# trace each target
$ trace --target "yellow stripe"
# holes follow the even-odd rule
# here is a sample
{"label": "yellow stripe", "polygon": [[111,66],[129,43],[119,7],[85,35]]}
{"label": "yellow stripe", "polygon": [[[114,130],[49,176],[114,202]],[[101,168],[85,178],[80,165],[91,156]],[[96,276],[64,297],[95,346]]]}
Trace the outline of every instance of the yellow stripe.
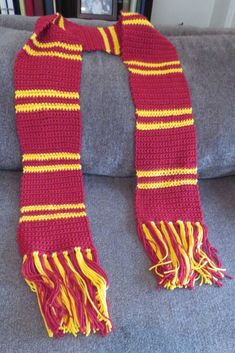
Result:
{"label": "yellow stripe", "polygon": [[135,74],[150,76],[151,75],[164,75],[178,73],[182,73],[183,71],[183,69],[181,68],[175,68],[163,70],[144,70],[132,68],[128,68],[129,71]]}
{"label": "yellow stripe", "polygon": [[149,26],[154,28],[154,26],[146,19],[131,19],[129,20],[124,20],[122,21],[123,25],[140,25]]}
{"label": "yellow stripe", "polygon": [[138,170],[135,174],[139,177],[149,177],[162,176],[177,175],[196,174],[197,172],[197,168],[170,168],[166,169],[150,170]]}
{"label": "yellow stripe", "polygon": [[15,107],[17,113],[22,112],[33,112],[49,110],[53,110],[72,111],[79,111],[80,109],[80,105],[78,104],[73,104],[53,103],[43,102],[41,103],[37,103],[21,104],[17,104]]}
{"label": "yellow stripe", "polygon": [[187,120],[179,121],[175,121],[164,123],[166,122],[154,123],[145,123],[147,124],[141,123],[137,123],[136,126],[138,130],[156,130],[167,129],[184,127],[193,125],[194,124],[194,120],[193,119],[189,119]]}
{"label": "yellow stripe", "polygon": [[82,168],[80,164],[61,164],[57,165],[53,165],[35,166],[25,166],[23,169],[23,173],[37,173],[48,172],[67,171],[81,170]]}
{"label": "yellow stripe", "polygon": [[112,27],[108,27],[109,30],[111,34],[114,46],[114,53],[115,55],[119,55],[120,53],[120,47],[118,39],[114,26],[110,26]]}
{"label": "yellow stripe", "polygon": [[138,183],[137,186],[138,189],[154,189],[163,188],[174,187],[184,185],[196,185],[197,183],[197,179],[185,179],[181,180],[171,180],[162,182],[152,183]]}
{"label": "yellow stripe", "polygon": [[64,59],[73,60],[82,61],[82,59],[81,55],[70,54],[66,54],[61,52],[51,51],[37,51],[33,50],[30,46],[26,44],[23,48],[27,53],[28,54],[32,56],[43,56],[56,57]]}
{"label": "yellow stripe", "polygon": [[80,154],[76,153],[69,153],[63,152],[59,152],[57,153],[43,153],[27,154],[23,154],[23,156],[22,160],[25,161],[30,161],[39,160],[37,161],[51,160],[70,159],[80,159]]}
{"label": "yellow stripe", "polygon": [[192,114],[192,107],[188,108],[173,109],[159,110],[142,110],[136,109],[136,114],[140,117],[163,117],[174,116],[178,116]]}
{"label": "yellow stripe", "polygon": [[36,33],[33,33],[33,34],[30,39],[31,39],[34,45],[39,48],[50,48],[59,47],[67,50],[76,51],[82,51],[82,49],[83,49],[81,44],[71,44],[55,41],[56,42],[51,42],[43,43],[37,40],[37,38]]}
{"label": "yellow stripe", "polygon": [[36,205],[24,206],[20,209],[21,213],[39,211],[51,211],[55,210],[72,209],[80,209],[85,208],[85,204],[83,203],[79,203],[77,204],[51,204],[45,205],[47,204],[41,205]]}
{"label": "yellow stripe", "polygon": [[122,12],[121,10],[121,15],[125,17],[129,17],[134,15],[138,16],[136,15],[140,16],[140,14],[136,12]]}
{"label": "yellow stripe", "polygon": [[97,27],[97,28],[101,34],[104,42],[106,52],[110,53],[111,51],[109,41],[107,36],[103,28],[101,27]]}
{"label": "yellow stripe", "polygon": [[20,223],[22,222],[41,221],[45,221],[59,219],[64,219],[73,218],[84,217],[86,216],[86,212],[78,212],[76,213],[66,213],[48,214],[49,215],[44,214],[40,215],[24,216],[20,217],[19,221]]}
{"label": "yellow stripe", "polygon": [[15,98],[40,97],[55,97],[62,98],[75,99],[79,99],[79,93],[77,92],[62,91],[58,90],[50,89],[33,89],[29,90],[16,90],[15,93]]}
{"label": "yellow stripe", "polygon": [[149,67],[153,68],[156,67],[162,67],[169,66],[180,65],[180,61],[170,61],[164,62],[154,63],[139,61],[124,61],[125,64],[130,65],[136,66]]}
{"label": "yellow stripe", "polygon": [[58,24],[61,29],[65,30],[64,24],[64,20],[63,16],[60,15],[59,18]]}

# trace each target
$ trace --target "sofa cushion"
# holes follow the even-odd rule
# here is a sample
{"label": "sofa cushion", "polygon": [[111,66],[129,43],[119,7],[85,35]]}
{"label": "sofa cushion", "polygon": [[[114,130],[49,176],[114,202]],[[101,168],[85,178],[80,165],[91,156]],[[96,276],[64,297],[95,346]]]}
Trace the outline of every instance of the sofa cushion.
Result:
{"label": "sofa cushion", "polygon": [[[191,90],[193,108],[197,131],[199,177],[208,178],[235,173],[235,126],[234,122],[235,114],[235,59],[235,43],[233,34],[220,34],[188,35],[169,36],[170,41],[176,46]],[[128,82],[128,72],[119,58],[100,52],[84,53],[81,86],[81,108],[83,115],[82,163],[84,173],[117,176],[129,176],[135,174],[134,165],[134,135],[135,123],[134,108],[131,97]],[[32,33],[28,31],[12,29],[7,27],[0,27],[0,81],[2,89],[0,91],[0,169],[21,169],[21,160],[15,125],[13,75],[14,62],[16,53]],[[31,23],[32,19],[27,21]]]}
{"label": "sofa cushion", "polygon": [[[199,27],[179,25],[174,26],[162,25],[154,25],[158,30],[165,35],[170,36],[187,35],[193,35],[198,34],[196,35],[209,34],[211,35],[216,34],[235,34],[235,28],[211,28],[207,27],[203,28]],[[34,25],[38,17],[36,16],[30,17],[32,16],[16,16],[0,15],[0,26],[15,29],[25,30],[29,31],[33,31]],[[78,18],[70,18],[69,20],[82,25],[97,26],[108,26],[111,24],[115,23],[115,21],[109,21],[101,20],[93,19],[95,20],[90,20]]]}
{"label": "sofa cushion", "polygon": [[[207,286],[197,287],[193,290],[181,289],[170,291],[163,289],[157,290],[154,275],[148,269],[150,263],[136,234],[133,194],[135,186],[135,178],[114,178],[98,176],[85,176],[85,188],[87,212],[89,217],[94,241],[99,252],[101,264],[110,278],[110,286],[107,293],[112,317],[116,330],[104,338],[92,334],[88,338],[80,335],[76,338],[68,336],[60,340],[49,339],[40,315],[35,294],[30,291],[20,274],[21,259],[18,254],[16,235],[18,219],[20,180],[21,172],[1,172],[0,177],[0,316],[2,327],[0,338],[0,353],[47,353],[96,353],[144,353],[199,353],[203,352],[210,353],[219,352],[234,353],[234,297],[235,281],[225,280],[222,288]],[[210,180],[204,180],[199,182],[206,222],[209,228],[209,237],[212,244],[217,247],[223,266],[234,274],[235,232],[234,212],[235,206],[235,176]]]}

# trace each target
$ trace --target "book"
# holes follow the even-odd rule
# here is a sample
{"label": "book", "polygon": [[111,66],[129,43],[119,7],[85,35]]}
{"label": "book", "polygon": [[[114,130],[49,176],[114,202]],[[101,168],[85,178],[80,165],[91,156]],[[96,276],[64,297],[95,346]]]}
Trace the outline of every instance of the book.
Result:
{"label": "book", "polygon": [[12,0],[7,0],[7,10],[9,15],[14,15],[15,13],[14,9],[13,2]]}
{"label": "book", "polygon": [[26,14],[25,8],[25,4],[24,0],[19,0],[20,10],[21,15],[25,16]]}
{"label": "book", "polygon": [[46,15],[53,14],[55,11],[54,7],[53,0],[44,0],[44,4],[45,12]]}
{"label": "book", "polygon": [[65,0],[67,1],[62,1],[62,13],[64,17],[77,17],[77,1],[71,0]]}
{"label": "book", "polygon": [[123,0],[118,0],[117,8],[117,12],[119,16],[121,9],[122,11],[123,5]]}
{"label": "book", "polygon": [[146,0],[145,3],[144,15],[148,18],[149,22],[150,21],[152,9],[152,6],[153,0]]}
{"label": "book", "polygon": [[7,5],[5,0],[0,0],[1,14],[6,14],[7,15],[8,14]]}
{"label": "book", "polygon": [[16,15],[20,15],[20,11],[19,0],[13,0],[14,10],[14,11]]}
{"label": "book", "polygon": [[37,16],[42,16],[44,15],[44,11],[43,0],[33,0],[34,10],[34,14]]}
{"label": "book", "polygon": [[130,7],[130,0],[123,0],[123,9],[122,7],[123,11],[128,12]]}
{"label": "book", "polygon": [[130,3],[130,12],[136,12],[136,10],[137,0],[131,0]]}
{"label": "book", "polygon": [[137,0],[136,11],[136,12],[140,13],[141,9],[141,0]]}
{"label": "book", "polygon": [[63,11],[62,8],[62,0],[56,0],[56,12],[59,12],[61,15]]}
{"label": "book", "polygon": [[33,16],[35,15],[34,11],[34,7],[33,0],[25,0],[25,7],[26,15],[29,16]]}
{"label": "book", "polygon": [[144,15],[145,7],[146,0],[141,0],[141,4],[140,13]]}

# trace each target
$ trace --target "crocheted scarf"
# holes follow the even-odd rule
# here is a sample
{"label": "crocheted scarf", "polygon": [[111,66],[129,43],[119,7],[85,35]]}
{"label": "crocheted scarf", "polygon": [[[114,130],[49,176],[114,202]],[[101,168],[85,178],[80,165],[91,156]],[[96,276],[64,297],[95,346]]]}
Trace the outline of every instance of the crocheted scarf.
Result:
{"label": "crocheted scarf", "polygon": [[136,226],[137,233],[149,258],[159,286],[172,290],[176,288],[193,288],[196,282],[220,285],[224,274],[215,249],[209,243],[200,204],[197,176],[197,162],[196,133],[188,87],[175,47],[141,14],[122,12],[117,22],[107,27],[97,27],[78,25],[62,17],[59,13],[38,18],[34,32],[17,55],[14,73],[16,122],[23,164],[18,232],[19,251],[23,258],[22,273],[31,290],[36,293],[41,313],[49,336],[61,336],[68,332],[74,335],[80,332],[88,336],[91,331],[105,334],[111,331],[112,326],[106,294],[108,279],[99,262],[96,249],[93,242],[85,204],[82,167],[80,158],[82,130],[80,103],[80,84],[83,52],[100,51],[119,56],[128,71],[129,85],[135,109],[135,150],[136,185],[135,196]]}

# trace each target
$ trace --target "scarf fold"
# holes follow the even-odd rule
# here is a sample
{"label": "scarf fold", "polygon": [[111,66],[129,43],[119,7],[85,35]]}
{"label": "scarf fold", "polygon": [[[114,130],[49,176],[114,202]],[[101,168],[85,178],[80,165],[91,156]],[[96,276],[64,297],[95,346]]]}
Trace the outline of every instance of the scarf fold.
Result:
{"label": "scarf fold", "polygon": [[22,154],[23,172],[21,185],[20,214],[18,229],[19,250],[23,258],[22,273],[31,290],[36,293],[41,313],[49,336],[61,336],[67,333],[75,335],[80,332],[88,336],[91,331],[105,334],[111,331],[112,326],[106,294],[108,279],[100,265],[93,241],[86,211],[82,168],[80,158],[82,131],[80,103],[80,85],[83,51],[102,51],[120,57],[128,71],[129,85],[135,109],[136,124],[135,135],[135,157],[136,179],[135,204],[137,232],[150,259],[159,286],[172,290],[176,288],[193,288],[196,282],[220,285],[224,275],[216,250],[209,243],[201,209],[197,180],[196,133],[188,87],[175,47],[141,14],[122,12],[117,22],[109,27],[93,27],[74,24],[59,14],[41,17],[37,21],[32,35],[17,55],[14,72],[16,122],[19,141]]}

